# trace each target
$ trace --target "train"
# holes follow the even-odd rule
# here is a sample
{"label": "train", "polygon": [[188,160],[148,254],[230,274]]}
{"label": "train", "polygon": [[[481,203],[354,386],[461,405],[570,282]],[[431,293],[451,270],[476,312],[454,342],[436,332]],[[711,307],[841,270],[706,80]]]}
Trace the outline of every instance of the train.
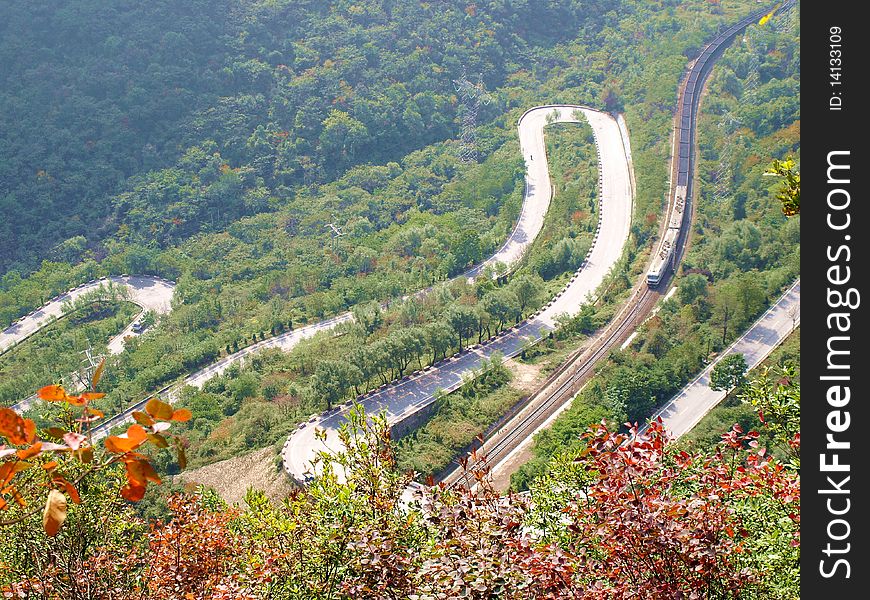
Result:
{"label": "train", "polygon": [[683,185],[676,188],[674,203],[672,207],[667,228],[664,234],[647,275],[647,282],[650,287],[657,286],[666,274],[668,269],[673,269],[674,265],[675,249],[683,225],[686,194],[687,186]]}
{"label": "train", "polygon": [[[690,69],[679,103],[679,122],[676,132],[677,140],[677,174],[670,214],[668,218],[668,226],[651,261],[647,274],[647,285],[651,288],[658,286],[670,270],[675,269],[677,247],[684,222],[684,213],[689,200],[690,176],[693,161],[691,153],[693,128],[698,101],[705,79],[712,65],[711,58],[749,25],[769,12],[770,7],[752,14],[724,31],[703,50]],[[793,4],[793,0],[782,5],[776,10],[782,10]]]}

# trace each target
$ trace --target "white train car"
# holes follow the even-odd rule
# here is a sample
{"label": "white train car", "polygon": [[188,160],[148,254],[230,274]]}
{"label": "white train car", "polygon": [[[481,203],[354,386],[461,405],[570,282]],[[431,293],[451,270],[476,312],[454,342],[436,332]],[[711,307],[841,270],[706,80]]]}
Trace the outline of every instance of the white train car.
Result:
{"label": "white train car", "polygon": [[674,262],[674,253],[683,223],[687,186],[680,185],[676,187],[675,196],[668,221],[668,226],[663,237],[656,254],[653,258],[650,269],[647,274],[647,282],[649,287],[655,287],[661,282],[669,268],[673,268]]}

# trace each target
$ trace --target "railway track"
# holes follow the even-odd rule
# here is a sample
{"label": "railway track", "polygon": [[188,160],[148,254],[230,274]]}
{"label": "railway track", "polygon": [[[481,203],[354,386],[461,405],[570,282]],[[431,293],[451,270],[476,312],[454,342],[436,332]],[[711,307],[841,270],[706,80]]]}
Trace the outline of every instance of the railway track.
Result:
{"label": "railway track", "polygon": [[[675,238],[676,242],[665,261],[672,268],[662,268],[655,287],[649,287],[645,277],[634,286],[631,297],[614,319],[595,339],[592,345],[571,355],[511,419],[486,439],[467,461],[454,460],[453,467],[440,481],[449,487],[471,487],[477,483],[477,477],[502,461],[577,393],[591,377],[597,364],[628,337],[649,315],[670,284],[684,253],[689,230],[684,219]],[[724,49],[741,31],[770,11],[769,7],[749,15],[714,38],[691,65],[681,83],[674,123],[674,151],[672,157],[668,216],[663,220],[661,238],[667,231],[679,199],[675,190],[685,189],[685,205],[678,208],[685,213],[693,214],[692,191],[695,131],[701,92],[713,65]],[[794,3],[790,0],[777,9],[782,11]],[[654,253],[652,264],[660,256]]]}

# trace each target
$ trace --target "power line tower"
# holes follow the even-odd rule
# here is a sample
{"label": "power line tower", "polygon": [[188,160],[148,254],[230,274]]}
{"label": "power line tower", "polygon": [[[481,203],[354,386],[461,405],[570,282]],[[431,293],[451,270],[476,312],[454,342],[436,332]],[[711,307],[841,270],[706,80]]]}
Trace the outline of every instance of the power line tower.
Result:
{"label": "power line tower", "polygon": [[459,95],[462,106],[460,110],[462,125],[460,143],[460,158],[463,163],[476,162],[478,157],[476,133],[476,120],[481,105],[487,105],[492,101],[492,97],[486,91],[482,79],[482,74],[479,73],[477,82],[473,83],[467,78],[464,66],[461,78],[453,81],[454,88]]}
{"label": "power line tower", "polygon": [[334,225],[336,224],[332,222],[327,224],[325,228],[331,229],[332,233],[332,245],[331,243],[332,252],[335,253],[337,241],[338,238],[345,235],[338,226]]}
{"label": "power line tower", "polygon": [[77,371],[71,375],[75,378],[74,385],[81,389],[86,389],[90,387],[93,376],[100,363],[104,360],[105,356],[101,354],[94,354],[91,346],[79,353],[85,355],[81,361],[81,365]]}

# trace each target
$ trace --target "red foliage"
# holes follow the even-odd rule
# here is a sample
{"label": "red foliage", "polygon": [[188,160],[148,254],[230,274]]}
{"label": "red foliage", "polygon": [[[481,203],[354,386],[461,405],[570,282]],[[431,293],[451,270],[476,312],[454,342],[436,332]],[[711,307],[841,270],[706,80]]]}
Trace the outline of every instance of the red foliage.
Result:
{"label": "red foliage", "polygon": [[679,598],[738,597],[744,587],[753,583],[755,574],[737,568],[737,557],[743,550],[742,539],[749,534],[734,508],[736,502],[752,497],[771,496],[788,507],[790,518],[799,521],[799,480],[780,465],[769,460],[762,449],[746,454],[743,448],[757,446],[755,431],[744,435],[737,425],[723,437],[723,443],[713,457],[682,452],[670,462],[664,452],[668,438],[660,421],[651,424],[647,432],[639,437],[634,427],[629,436],[612,434],[602,424],[587,434],[587,469],[596,472],[598,479],[585,499],[569,509],[575,522],[569,527],[578,534],[573,550],[584,557],[584,570],[591,583],[589,598]]}

